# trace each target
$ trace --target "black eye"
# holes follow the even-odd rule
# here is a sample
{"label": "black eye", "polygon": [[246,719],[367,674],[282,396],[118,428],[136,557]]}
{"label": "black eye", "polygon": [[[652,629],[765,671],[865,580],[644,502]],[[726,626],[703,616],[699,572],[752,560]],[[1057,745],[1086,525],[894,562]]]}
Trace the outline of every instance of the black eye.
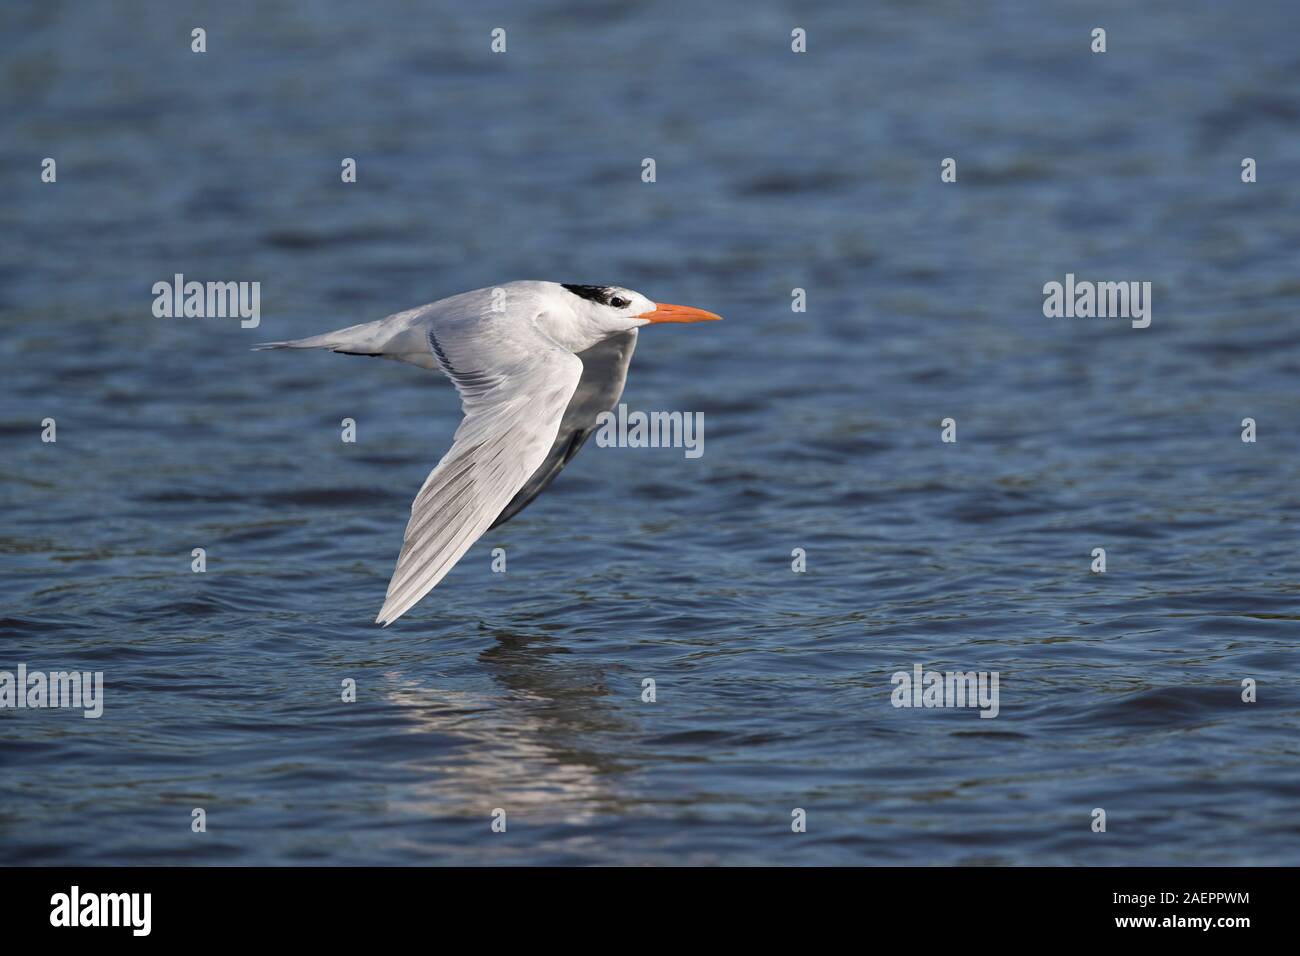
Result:
{"label": "black eye", "polygon": [[618,296],[613,296],[608,303],[615,308],[625,308],[630,304],[629,300]]}

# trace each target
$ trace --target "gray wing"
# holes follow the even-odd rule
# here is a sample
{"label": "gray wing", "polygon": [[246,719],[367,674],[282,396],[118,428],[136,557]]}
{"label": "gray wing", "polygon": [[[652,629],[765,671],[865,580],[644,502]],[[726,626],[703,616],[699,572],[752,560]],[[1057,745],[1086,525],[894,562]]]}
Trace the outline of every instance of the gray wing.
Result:
{"label": "gray wing", "polygon": [[491,525],[493,529],[519,513],[551,483],[578,452],[595,427],[597,416],[602,412],[610,410],[617,404],[624,388],[628,367],[637,341],[637,330],[633,329],[609,338],[576,355],[583,363],[583,374],[563,416],[554,442],[546,458]]}
{"label": "gray wing", "polygon": [[466,328],[450,323],[428,331],[428,344],[438,364],[457,387],[465,413],[448,452],[429,475],[413,503],[399,558],[378,621],[387,625],[410,609],[446,575],[544,461],[583,372],[581,361],[528,326],[516,325],[505,335],[497,335],[489,319]]}

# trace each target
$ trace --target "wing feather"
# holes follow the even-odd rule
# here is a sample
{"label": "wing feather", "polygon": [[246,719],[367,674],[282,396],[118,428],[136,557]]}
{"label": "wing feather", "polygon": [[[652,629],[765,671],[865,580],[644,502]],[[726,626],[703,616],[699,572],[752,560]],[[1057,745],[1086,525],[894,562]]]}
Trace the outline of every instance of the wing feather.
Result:
{"label": "wing feather", "polygon": [[630,362],[637,340],[637,329],[612,336],[577,355],[584,367],[581,379],[566,409],[550,451],[542,463],[496,519],[492,527],[505,523],[521,511],[547,487],[578,452],[594,428],[599,414],[614,408],[622,394]]}
{"label": "wing feather", "polygon": [[431,591],[494,521],[546,459],[583,372],[583,361],[542,335],[531,325],[516,324],[503,336],[491,342],[492,327],[467,334],[463,327],[431,328],[428,334],[430,348],[440,368],[452,381],[461,396],[464,414],[449,451],[431,472],[414,501],[397,564],[377,622],[390,624]]}

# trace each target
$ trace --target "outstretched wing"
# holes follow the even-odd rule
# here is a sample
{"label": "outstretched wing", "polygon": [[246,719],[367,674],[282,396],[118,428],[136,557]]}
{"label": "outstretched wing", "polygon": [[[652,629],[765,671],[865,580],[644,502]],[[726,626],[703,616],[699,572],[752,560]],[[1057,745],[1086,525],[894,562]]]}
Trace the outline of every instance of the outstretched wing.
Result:
{"label": "outstretched wing", "polygon": [[461,397],[464,414],[449,451],[429,475],[414,502],[404,541],[378,622],[389,625],[427,595],[484,532],[546,459],[583,371],[582,361],[538,332],[531,324],[514,322],[505,330],[492,323],[447,323],[428,332],[428,344],[440,368],[452,380]]}
{"label": "outstretched wing", "polygon": [[565,411],[553,444],[545,459],[492,524],[493,528],[507,521],[521,511],[550,484],[577,453],[594,429],[600,413],[612,409],[620,398],[625,384],[628,368],[637,339],[637,329],[612,336],[577,355],[583,365],[582,377]]}

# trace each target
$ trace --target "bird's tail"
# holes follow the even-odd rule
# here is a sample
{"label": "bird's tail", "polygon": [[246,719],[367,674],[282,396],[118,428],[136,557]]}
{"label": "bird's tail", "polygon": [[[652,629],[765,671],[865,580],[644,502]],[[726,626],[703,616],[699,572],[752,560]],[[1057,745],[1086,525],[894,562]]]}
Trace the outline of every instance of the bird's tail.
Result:
{"label": "bird's tail", "polygon": [[379,333],[379,322],[357,325],[318,335],[298,339],[260,343],[251,347],[254,350],[295,349],[329,349],[336,352],[352,354],[382,354],[382,337]]}
{"label": "bird's tail", "polygon": [[279,349],[304,349],[325,348],[336,349],[343,344],[333,332],[299,339],[258,343],[251,348],[255,351]]}

